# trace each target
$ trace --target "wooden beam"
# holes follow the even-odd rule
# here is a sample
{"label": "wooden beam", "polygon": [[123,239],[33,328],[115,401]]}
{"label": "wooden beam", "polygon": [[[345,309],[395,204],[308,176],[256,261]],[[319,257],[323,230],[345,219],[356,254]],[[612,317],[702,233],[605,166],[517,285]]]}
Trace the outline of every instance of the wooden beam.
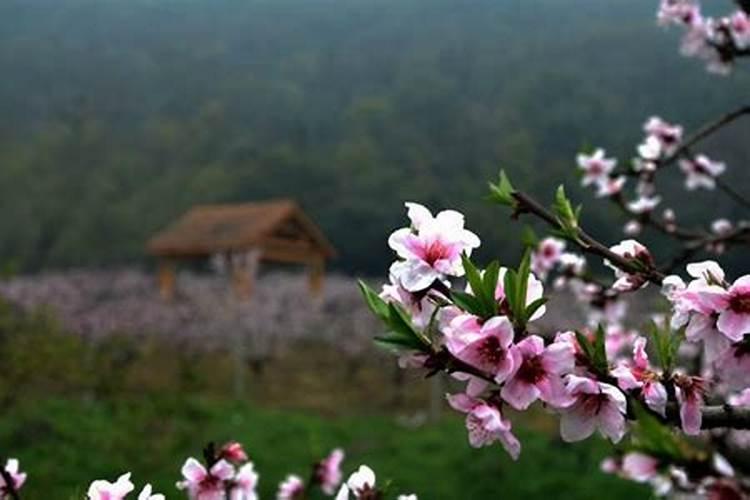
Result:
{"label": "wooden beam", "polygon": [[322,294],[325,270],[325,259],[321,256],[319,256],[308,263],[309,271],[309,288],[311,295],[316,297]]}
{"label": "wooden beam", "polygon": [[163,300],[171,301],[174,297],[176,280],[175,273],[175,262],[171,259],[160,259],[158,266],[158,280],[159,294]]}

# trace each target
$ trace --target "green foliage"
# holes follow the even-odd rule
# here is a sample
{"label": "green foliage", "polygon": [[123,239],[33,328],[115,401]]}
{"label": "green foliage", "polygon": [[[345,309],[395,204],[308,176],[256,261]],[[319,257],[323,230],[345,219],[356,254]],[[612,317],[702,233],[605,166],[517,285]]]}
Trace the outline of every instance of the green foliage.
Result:
{"label": "green foliage", "polygon": [[553,212],[556,216],[561,228],[559,233],[564,237],[574,241],[578,241],[579,221],[581,209],[581,205],[573,209],[572,205],[566,195],[564,186],[560,185],[556,190],[555,199],[552,207]]}
{"label": "green foliage", "polygon": [[480,273],[478,269],[466,255],[462,253],[462,262],[472,294],[456,291],[451,291],[451,297],[456,305],[468,312],[485,319],[488,319],[498,314],[498,304],[495,298],[495,291],[497,287],[500,267],[499,262],[493,261],[484,271],[484,273]]}
{"label": "green foliage", "polygon": [[525,247],[533,250],[538,246],[539,242],[539,238],[531,226],[527,225],[523,227],[521,234],[521,240],[524,246]]}
{"label": "green foliage", "polygon": [[505,295],[505,299],[515,328],[521,330],[525,329],[526,325],[535,312],[547,302],[547,298],[542,297],[527,305],[528,282],[531,275],[530,265],[531,251],[527,248],[523,255],[521,261],[517,270],[509,269],[505,272],[503,288]]}
{"label": "green foliage", "polygon": [[662,327],[652,321],[648,326],[648,332],[658,358],[659,364],[666,374],[671,373],[675,365],[679,348],[684,338],[684,327],[676,331],[672,331],[669,325]]}
{"label": "green foliage", "polygon": [[606,344],[605,342],[606,332],[600,323],[595,332],[594,342],[591,342],[586,335],[578,331],[575,332],[576,338],[584,354],[595,371],[600,374],[608,374],[609,364],[606,353]]}
{"label": "green foliage", "polygon": [[[0,269],[27,272],[46,267],[95,266],[145,261],[144,242],[155,231],[195,204],[255,200],[281,196],[296,198],[341,251],[335,267],[379,276],[391,257],[383,237],[404,222],[403,200],[422,201],[434,209],[454,207],[466,212],[468,228],[483,236],[480,258],[507,261],[518,253],[518,237],[481,201],[483,179],[495,178],[500,164],[516,187],[542,198],[573,173],[572,160],[583,142],[604,146],[624,163],[641,137],[640,123],[653,112],[691,128],[733,107],[747,91],[750,75],[740,71],[720,85],[695,62],[678,57],[676,36],[653,25],[654,0],[575,0],[575,6],[561,0],[479,0],[459,10],[452,0],[328,0],[188,1],[166,7],[153,0],[39,0],[0,2],[0,110],[0,198],[4,207],[0,227]],[[585,226],[604,241],[621,236],[613,209],[587,211]],[[704,218],[706,202],[719,213],[730,207],[708,193],[695,193],[701,202],[681,205],[679,218],[687,225]],[[741,126],[715,139],[724,162],[741,165],[744,155]],[[729,169],[726,180],[741,191],[749,186],[740,169]],[[665,199],[684,189],[676,183],[664,185]],[[581,189],[571,184],[568,195],[579,198]]]}
{"label": "green foliage", "polygon": [[519,462],[514,462],[497,446],[476,450],[467,445],[464,419],[453,415],[436,423],[422,425],[417,429],[402,424],[392,417],[380,414],[343,414],[332,420],[303,412],[264,409],[252,404],[215,398],[177,398],[163,394],[159,397],[81,402],[77,400],[44,399],[5,409],[0,417],[0,442],[17,457],[30,476],[24,488],[24,498],[81,498],[92,478],[114,478],[129,470],[138,486],[148,481],[169,498],[181,498],[175,488],[183,461],[189,456],[198,457],[205,442],[235,439],[244,444],[260,474],[259,498],[274,498],[277,486],[289,472],[306,478],[313,463],[338,445],[345,449],[344,473],[348,475],[361,464],[368,464],[376,471],[378,484],[392,483],[391,492],[417,492],[422,499],[516,498],[543,499],[564,497],[571,500],[599,498],[604,490],[610,500],[642,498],[649,489],[602,473],[597,466],[610,447],[597,438],[573,445],[562,444],[554,434],[518,425],[514,429],[525,446]]}
{"label": "green foliage", "polygon": [[384,322],[388,330],[386,334],[375,339],[378,344],[387,348],[408,349],[422,351],[429,347],[429,341],[422,336],[414,327],[408,314],[398,305],[392,302],[387,303],[380,298],[376,292],[360,280],[359,285],[366,302],[373,313]]}
{"label": "green foliage", "polygon": [[497,184],[489,183],[490,193],[490,199],[498,204],[515,207],[517,203],[513,196],[515,190],[506,175],[504,170],[501,170],[499,176],[499,180]]}
{"label": "green foliage", "polygon": [[636,400],[631,398],[630,402],[636,419],[632,427],[631,447],[637,450],[662,459],[666,462],[677,463],[702,457],[700,452],[696,448],[672,427],[664,424],[652,413]]}

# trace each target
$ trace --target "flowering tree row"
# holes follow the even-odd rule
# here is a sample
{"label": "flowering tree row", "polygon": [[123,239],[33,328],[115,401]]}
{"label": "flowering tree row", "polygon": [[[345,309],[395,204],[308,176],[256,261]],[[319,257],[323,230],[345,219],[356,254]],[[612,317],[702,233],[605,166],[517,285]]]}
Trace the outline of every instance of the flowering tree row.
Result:
{"label": "flowering tree row", "polygon": [[[177,490],[182,490],[190,500],[258,500],[257,490],[259,475],[241,444],[230,442],[219,448],[210,443],[203,451],[203,461],[191,457],[186,460],[181,470],[182,478],[176,484]],[[296,474],[289,474],[277,487],[276,500],[305,500],[319,494],[339,500],[359,499],[364,500],[385,499],[389,489],[377,487],[375,474],[367,465],[361,465],[343,484],[341,467],[345,453],[340,449],[334,449],[328,456],[313,464],[306,479]],[[87,500],[125,500],[136,488],[131,479],[131,473],[125,473],[112,482],[105,480],[94,480],[87,490]],[[19,469],[19,462],[15,459],[9,459],[4,468],[0,470],[0,499],[19,500],[28,475]],[[164,494],[154,492],[151,484],[145,484],[138,494],[137,500],[165,500]],[[396,500],[417,500],[417,495],[395,495]]]}
{"label": "flowering tree row", "polygon": [[77,270],[43,273],[28,277],[18,277],[0,282],[0,296],[25,310],[32,311],[43,307],[52,309],[67,329],[94,341],[118,334],[138,335],[146,332],[161,336],[165,341],[176,342],[194,350],[211,350],[226,349],[239,334],[248,342],[248,356],[260,360],[282,356],[301,341],[320,341],[348,357],[355,359],[372,348],[371,337],[377,330],[377,324],[359,299],[353,279],[335,275],[328,276],[322,295],[314,299],[310,297],[305,275],[277,272],[261,275],[251,301],[237,300],[224,277],[213,274],[200,275],[187,272],[179,274],[178,294],[171,303],[159,299],[153,276],[134,269],[117,270]]}
{"label": "flowering tree row", "polygon": [[[398,354],[401,367],[425,370],[428,376],[443,371],[465,384],[463,391],[446,396],[451,407],[465,415],[469,442],[475,448],[498,442],[516,460],[523,446],[514,434],[508,410],[526,411],[536,402],[560,417],[560,437],[569,443],[583,440],[598,432],[615,444],[615,453],[601,465],[604,470],[634,481],[651,483],[656,494],[686,493],[717,498],[744,498],[750,494],[750,470],[741,455],[750,451],[750,274],[731,278],[715,260],[697,259],[702,255],[713,256],[750,243],[750,223],[718,218],[703,228],[683,227],[672,207],[656,213],[662,201],[657,188],[658,175],[678,165],[688,190],[717,188],[746,210],[750,201],[721,178],[727,165],[695,150],[702,140],[750,112],[745,105],[686,136],[682,127],[653,116],[644,123],[644,138],[631,161],[622,167],[601,148],[577,155],[581,184],[595,188],[597,197],[608,199],[629,218],[623,229],[630,238],[613,245],[601,242],[581,228],[581,206],[574,207],[561,186],[549,208],[514,186],[504,173],[490,187],[492,201],[511,209],[513,219],[528,215],[545,224],[552,234],[540,240],[531,229],[522,233],[526,250],[518,266],[512,269],[495,262],[482,266],[471,260],[471,253],[480,246],[480,238],[465,227],[464,216],[451,209],[434,214],[417,203],[406,203],[409,225],[392,233],[387,243],[398,257],[389,270],[389,281],[379,293],[362,284],[362,292],[371,310],[386,326],[387,332],[376,341]],[[727,74],[738,57],[750,54],[750,21],[747,3],[725,18],[704,17],[697,2],[689,0],[662,0],[658,14],[660,24],[684,26],[683,53],[703,58],[711,71]],[[546,285],[565,291],[587,310],[587,321],[575,330],[546,330],[537,325],[547,308]],[[659,286],[670,312],[664,315],[657,306],[649,317],[628,318],[624,295],[643,292],[649,286]],[[675,242],[676,253],[662,261],[634,238],[647,228]],[[612,270],[609,279],[591,266],[591,256]]]}

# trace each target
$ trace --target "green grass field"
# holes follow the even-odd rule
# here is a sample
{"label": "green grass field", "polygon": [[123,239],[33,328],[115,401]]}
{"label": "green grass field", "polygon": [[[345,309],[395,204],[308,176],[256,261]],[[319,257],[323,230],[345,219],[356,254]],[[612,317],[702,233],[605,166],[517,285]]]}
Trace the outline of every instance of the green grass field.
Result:
{"label": "green grass field", "polygon": [[112,478],[124,471],[132,471],[138,487],[148,480],[169,498],[181,498],[174,486],[183,459],[191,454],[198,455],[205,441],[236,439],[244,443],[261,474],[260,498],[273,498],[277,483],[290,471],[305,476],[311,462],[339,444],[346,449],[345,474],[364,462],[372,466],[382,481],[392,480],[392,492],[418,492],[421,499],[550,498],[595,499],[606,493],[608,500],[644,497],[647,491],[599,472],[597,464],[609,445],[599,440],[569,446],[542,432],[519,431],[524,448],[520,461],[513,463],[499,446],[476,450],[468,447],[461,418],[449,414],[439,422],[411,429],[387,416],[324,418],[303,412],[264,410],[243,404],[194,398],[180,401],[162,398],[124,401],[85,403],[54,399],[28,401],[5,411],[0,420],[0,443],[18,457],[30,477],[24,491],[24,499],[58,499],[81,498],[91,478]]}

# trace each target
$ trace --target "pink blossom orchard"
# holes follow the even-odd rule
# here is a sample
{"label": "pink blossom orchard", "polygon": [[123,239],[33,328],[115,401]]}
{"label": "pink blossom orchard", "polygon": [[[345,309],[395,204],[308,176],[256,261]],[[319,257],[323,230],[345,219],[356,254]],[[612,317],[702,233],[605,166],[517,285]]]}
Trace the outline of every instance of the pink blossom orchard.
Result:
{"label": "pink blossom orchard", "polygon": [[[389,282],[380,293],[360,284],[367,304],[388,330],[377,342],[398,353],[401,367],[426,371],[428,376],[445,371],[463,385],[463,391],[447,395],[448,405],[465,416],[470,446],[479,447],[500,443],[514,460],[520,457],[523,445],[514,434],[509,409],[522,412],[537,403],[559,417],[561,439],[571,443],[598,433],[614,444],[614,455],[603,462],[602,470],[632,481],[651,484],[656,495],[685,494],[724,499],[750,497],[750,469],[741,457],[750,452],[750,274],[729,277],[715,257],[750,243],[750,223],[722,218],[707,222],[704,229],[681,227],[676,209],[664,206],[656,181],[669,170],[683,176],[686,191],[719,189],[744,209],[750,209],[750,201],[721,179],[728,165],[696,150],[701,141],[750,111],[746,105],[689,134],[682,126],[652,115],[643,122],[644,137],[628,163],[609,156],[604,148],[579,153],[576,160],[582,186],[592,188],[596,197],[608,200],[628,218],[623,230],[629,238],[613,245],[600,242],[580,227],[580,207],[574,208],[561,186],[549,208],[513,186],[505,174],[491,186],[491,200],[511,208],[513,218],[529,215],[546,224],[554,234],[539,240],[530,229],[523,236],[527,249],[516,270],[493,262],[482,268],[469,258],[480,242],[459,213],[449,209],[433,215],[425,206],[407,202],[408,226],[395,231],[388,241],[397,258],[389,271]],[[750,55],[750,2],[738,1],[739,9],[723,18],[706,17],[695,0],[662,0],[657,16],[659,24],[683,26],[682,54],[702,58],[710,71],[727,75],[739,57]],[[536,321],[546,312],[545,286],[571,293],[587,312],[587,321],[574,331],[544,331]],[[638,328],[628,326],[626,295],[658,286],[669,311],[630,319]],[[675,255],[663,259],[634,238],[647,229],[677,242]],[[601,263],[614,274],[602,279]]]}

